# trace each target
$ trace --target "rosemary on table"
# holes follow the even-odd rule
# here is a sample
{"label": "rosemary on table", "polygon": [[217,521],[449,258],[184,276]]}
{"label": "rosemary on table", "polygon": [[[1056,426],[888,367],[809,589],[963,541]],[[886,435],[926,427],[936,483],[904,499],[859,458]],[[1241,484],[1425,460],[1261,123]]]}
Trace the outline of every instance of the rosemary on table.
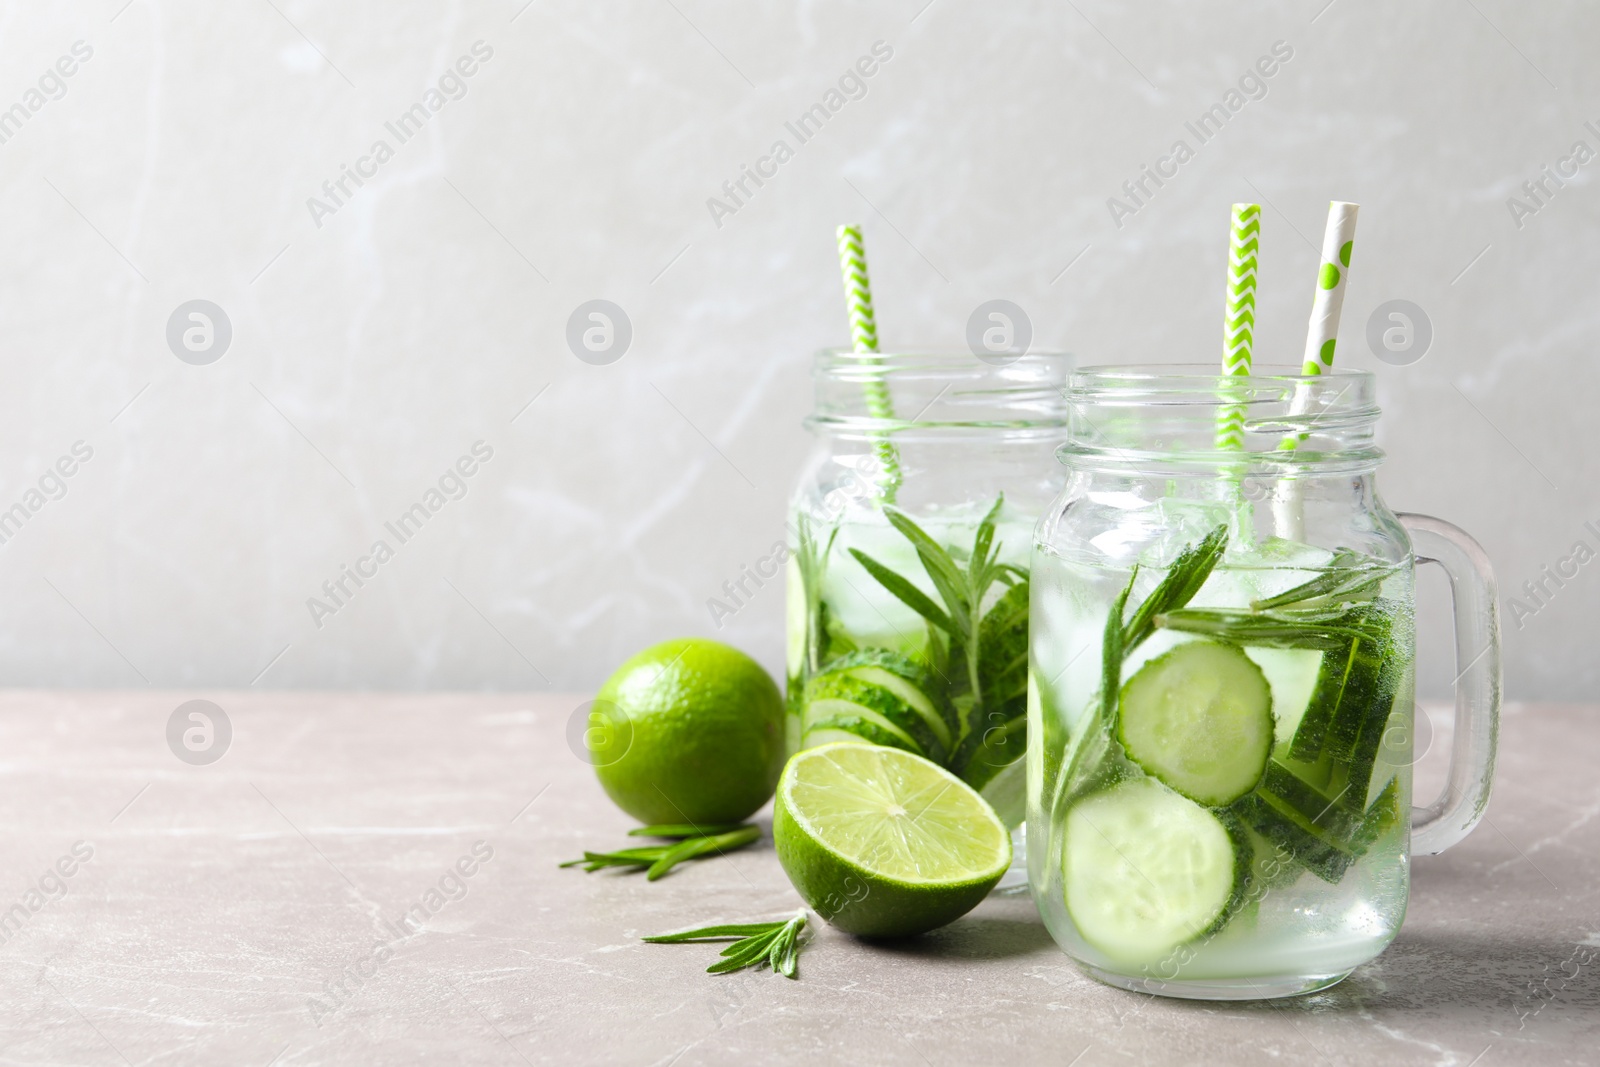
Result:
{"label": "rosemary on table", "polygon": [[711,853],[720,854],[749,845],[760,837],[760,829],[754,825],[716,826],[700,828],[686,825],[658,825],[631,830],[631,835],[683,839],[674,844],[645,846],[606,852],[585,851],[582,858],[559,864],[563,868],[582,865],[586,872],[612,867],[646,869],[648,882],[657,880],[679,863]]}
{"label": "rosemary on table", "polygon": [[800,945],[799,938],[807,923],[807,914],[803,910],[787,921],[715,925],[682,932],[644,937],[644,941],[651,943],[682,943],[733,940],[721,953],[721,960],[706,969],[711,974],[729,973],[748,967],[770,966],[773,971],[791,979],[798,978],[797,961]]}

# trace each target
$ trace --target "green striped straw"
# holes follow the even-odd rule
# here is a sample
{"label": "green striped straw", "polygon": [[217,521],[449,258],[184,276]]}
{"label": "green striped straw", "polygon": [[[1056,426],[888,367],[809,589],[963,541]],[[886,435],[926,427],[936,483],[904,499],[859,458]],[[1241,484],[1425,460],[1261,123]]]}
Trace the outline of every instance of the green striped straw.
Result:
{"label": "green striped straw", "polygon": [[[1260,205],[1235,203],[1232,208],[1229,250],[1229,263],[1222,363],[1222,373],[1226,376],[1246,376],[1250,374],[1253,356],[1253,331],[1255,315],[1260,221]],[[1215,445],[1219,450],[1242,451],[1244,446],[1244,429],[1246,410],[1244,404],[1226,404],[1218,409]]]}
{"label": "green striped straw", "polygon": [[[858,354],[878,353],[879,349],[875,317],[861,229],[860,225],[840,225],[837,229],[837,241],[854,351]],[[886,438],[878,436],[874,447],[881,466],[880,488],[886,502],[892,503],[901,479],[898,457],[893,446]],[[868,416],[885,421],[894,418],[892,403],[887,384],[881,375],[872,375],[862,383]]]}

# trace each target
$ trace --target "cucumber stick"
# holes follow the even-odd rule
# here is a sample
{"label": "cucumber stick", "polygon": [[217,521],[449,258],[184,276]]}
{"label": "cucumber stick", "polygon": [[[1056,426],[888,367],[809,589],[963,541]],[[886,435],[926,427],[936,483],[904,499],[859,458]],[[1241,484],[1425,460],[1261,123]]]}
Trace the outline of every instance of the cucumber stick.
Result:
{"label": "cucumber stick", "polygon": [[1198,804],[1223,807],[1254,789],[1265,771],[1274,742],[1271,689],[1261,669],[1237,645],[1198,638],[1179,645],[1145,664],[1122,688],[1116,734],[1129,758],[1147,773]]}
{"label": "cucumber stick", "polygon": [[1239,898],[1250,871],[1249,848],[1241,848],[1222,820],[1208,810],[1150,778],[1132,778],[1076,801],[1066,814],[1062,860],[1067,911],[1085,941],[1123,965],[1157,962],[1178,946],[1213,932]]}

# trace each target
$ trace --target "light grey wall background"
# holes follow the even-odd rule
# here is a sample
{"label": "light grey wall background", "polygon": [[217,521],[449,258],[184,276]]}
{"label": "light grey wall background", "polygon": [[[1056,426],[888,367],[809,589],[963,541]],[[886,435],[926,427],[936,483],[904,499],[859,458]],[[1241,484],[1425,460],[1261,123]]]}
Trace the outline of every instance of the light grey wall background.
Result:
{"label": "light grey wall background", "polygon": [[[1380,483],[1392,505],[1452,519],[1480,536],[1500,572],[1512,697],[1594,698],[1600,564],[1577,561],[1574,544],[1600,549],[1595,417],[1600,144],[1599,9],[1584,3],[1308,1],[1289,4],[897,2],[766,4],[655,0],[599,5],[553,0],[367,2],[97,0],[4,6],[0,22],[0,109],[18,104],[0,151],[0,509],[22,502],[29,518],[0,549],[0,681],[17,686],[587,688],[643,644],[684,633],[713,634],[779,663],[783,590],[772,584],[718,631],[705,602],[781,536],[784,501],[804,452],[810,351],[846,338],[831,232],[838,221],[864,222],[885,345],[961,345],[967,317],[980,301],[1005,297],[1027,309],[1038,345],[1068,348],[1088,362],[1216,357],[1229,202],[1265,204],[1259,359],[1299,360],[1326,201],[1363,204],[1339,361],[1380,373],[1389,460]],[[1404,367],[1379,363],[1362,336],[1374,308],[1396,298],[1419,304],[1435,331],[1425,358]],[[633,339],[620,361],[589,366],[568,350],[565,324],[579,304],[603,297],[626,310]],[[224,309],[232,342],[209,366],[180,362],[167,342],[168,317],[195,298]],[[480,440],[494,454],[405,545],[383,531]],[[893,57],[804,145],[785,129],[880,40]],[[1186,130],[1281,40],[1293,54],[1205,145]],[[306,601],[382,537],[397,551],[337,614],[314,621]],[[1182,138],[1196,155],[1119,227],[1107,201]],[[475,71],[405,144],[386,129],[478,43]],[[706,202],[782,138],[795,154],[732,214],[715,220]],[[329,214],[307,206],[381,139],[394,153]],[[1571,577],[1540,607],[1519,589],[1565,558]],[[79,441],[93,456],[58,484],[42,475]],[[1439,642],[1428,645],[1425,689],[1440,692],[1450,675]],[[1577,174],[1533,199],[1521,187],[1562,162]]]}

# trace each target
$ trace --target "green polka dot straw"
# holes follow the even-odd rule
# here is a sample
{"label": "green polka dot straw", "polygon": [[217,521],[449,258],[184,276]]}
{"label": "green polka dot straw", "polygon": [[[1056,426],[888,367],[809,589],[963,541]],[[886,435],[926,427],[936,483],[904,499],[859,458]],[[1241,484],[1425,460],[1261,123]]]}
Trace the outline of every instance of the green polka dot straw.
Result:
{"label": "green polka dot straw", "polygon": [[1302,373],[1306,375],[1318,375],[1332,368],[1336,340],[1345,292],[1359,205],[1354,203],[1333,201],[1330,205],[1325,231],[1316,291],[1309,326]]}
{"label": "green polka dot straw", "polygon": [[[1329,209],[1301,373],[1306,376],[1318,376],[1332,369],[1343,300],[1346,292],[1359,204],[1333,200]],[[1274,500],[1275,529],[1278,536],[1291,540],[1304,540],[1304,510],[1300,484],[1292,479],[1282,484]],[[1301,417],[1311,412],[1311,389],[1298,385],[1290,404],[1290,417]],[[1281,451],[1294,451],[1309,435],[1307,430],[1285,434],[1279,445]]]}

